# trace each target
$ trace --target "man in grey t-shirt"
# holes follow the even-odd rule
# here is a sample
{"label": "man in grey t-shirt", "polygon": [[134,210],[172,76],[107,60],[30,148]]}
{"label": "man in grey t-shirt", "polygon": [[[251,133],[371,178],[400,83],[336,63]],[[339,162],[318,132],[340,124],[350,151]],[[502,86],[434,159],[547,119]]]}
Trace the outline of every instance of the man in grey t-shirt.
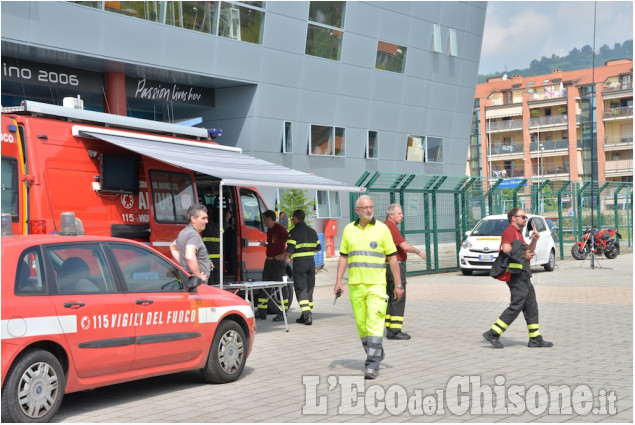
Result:
{"label": "man in grey t-shirt", "polygon": [[189,223],[179,234],[174,242],[169,246],[173,257],[183,268],[195,276],[201,277],[203,282],[207,282],[211,271],[211,264],[208,253],[200,234],[206,226],[208,222],[208,216],[206,207],[199,204],[194,204],[189,207],[187,211],[187,215],[189,219]]}

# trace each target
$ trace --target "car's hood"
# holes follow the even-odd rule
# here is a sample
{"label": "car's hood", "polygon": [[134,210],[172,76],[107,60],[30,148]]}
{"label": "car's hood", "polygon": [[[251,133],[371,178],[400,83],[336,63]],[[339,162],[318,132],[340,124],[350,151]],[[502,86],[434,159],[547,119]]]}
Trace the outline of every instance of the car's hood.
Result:
{"label": "car's hood", "polygon": [[500,244],[501,240],[501,236],[471,236],[467,239],[472,245],[471,249],[480,251],[496,253],[499,251]]}

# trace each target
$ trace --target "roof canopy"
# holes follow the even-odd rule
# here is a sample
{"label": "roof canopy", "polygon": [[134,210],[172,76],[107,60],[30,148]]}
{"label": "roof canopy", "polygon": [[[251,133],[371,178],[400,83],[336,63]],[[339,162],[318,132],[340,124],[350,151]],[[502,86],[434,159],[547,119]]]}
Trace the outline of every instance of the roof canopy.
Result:
{"label": "roof canopy", "polygon": [[299,171],[243,154],[240,148],[236,148],[190,141],[117,130],[104,129],[77,125],[72,128],[74,136],[96,138],[169,164],[220,178],[223,185],[238,185],[321,190],[329,191],[361,192],[365,189]]}

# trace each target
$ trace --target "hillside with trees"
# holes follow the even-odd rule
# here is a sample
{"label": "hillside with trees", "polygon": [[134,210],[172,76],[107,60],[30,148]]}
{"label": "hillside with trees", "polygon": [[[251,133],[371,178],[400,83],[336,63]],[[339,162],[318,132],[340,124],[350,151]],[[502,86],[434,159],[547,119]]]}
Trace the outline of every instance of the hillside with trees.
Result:
{"label": "hillside with trees", "polygon": [[[539,60],[535,59],[531,61],[529,68],[521,69],[516,69],[483,75],[479,74],[477,83],[485,83],[489,78],[498,77],[506,73],[510,76],[519,75],[526,77],[538,75],[549,74],[555,69],[560,69],[567,71],[591,68],[593,67],[593,51],[591,46],[586,45],[580,49],[575,48],[568,53],[568,55],[561,57],[555,54],[548,58],[544,56]],[[616,43],[612,49],[606,44],[601,47],[596,53],[595,62],[595,66],[603,66],[606,61],[616,59],[633,58],[633,38],[620,43]]]}

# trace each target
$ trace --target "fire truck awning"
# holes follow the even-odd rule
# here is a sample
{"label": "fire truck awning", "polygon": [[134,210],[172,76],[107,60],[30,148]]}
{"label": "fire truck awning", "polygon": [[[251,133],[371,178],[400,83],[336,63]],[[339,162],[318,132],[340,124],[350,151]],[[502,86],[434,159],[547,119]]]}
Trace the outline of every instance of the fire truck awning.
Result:
{"label": "fire truck awning", "polygon": [[241,149],[237,148],[180,139],[115,130],[76,125],[72,129],[74,136],[96,138],[118,146],[172,165],[199,172],[222,179],[222,184],[227,185],[260,186],[331,191],[361,192],[365,189],[296,170],[243,154]]}

